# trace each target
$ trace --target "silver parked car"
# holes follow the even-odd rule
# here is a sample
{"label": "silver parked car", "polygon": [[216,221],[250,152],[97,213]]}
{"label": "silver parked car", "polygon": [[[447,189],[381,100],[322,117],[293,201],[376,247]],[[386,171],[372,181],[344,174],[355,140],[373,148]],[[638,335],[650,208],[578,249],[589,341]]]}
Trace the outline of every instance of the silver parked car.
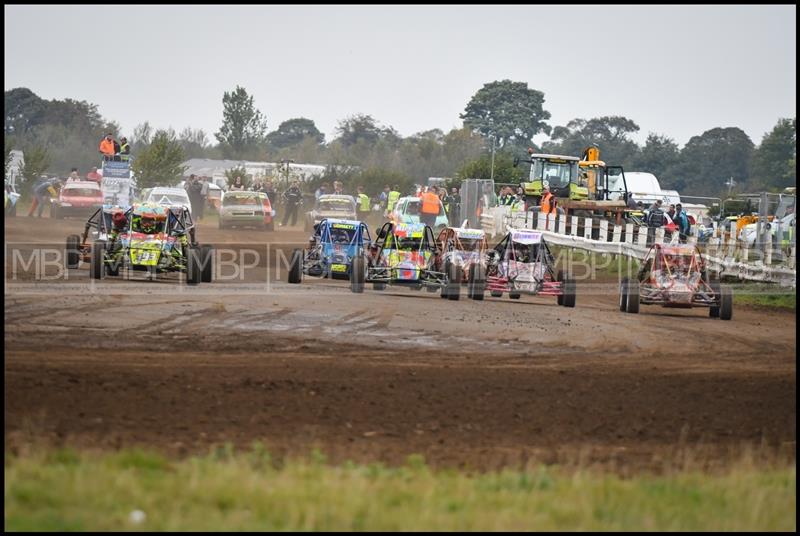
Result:
{"label": "silver parked car", "polygon": [[321,195],[317,201],[314,209],[306,213],[305,222],[305,230],[309,232],[313,231],[313,226],[326,218],[352,220],[357,220],[355,199],[349,195],[325,194],[327,195]]}
{"label": "silver parked car", "polygon": [[223,229],[235,226],[252,226],[268,231],[274,230],[274,219],[275,212],[272,208],[268,195],[264,192],[250,191],[229,191],[222,194],[221,204],[219,214],[219,228]]}

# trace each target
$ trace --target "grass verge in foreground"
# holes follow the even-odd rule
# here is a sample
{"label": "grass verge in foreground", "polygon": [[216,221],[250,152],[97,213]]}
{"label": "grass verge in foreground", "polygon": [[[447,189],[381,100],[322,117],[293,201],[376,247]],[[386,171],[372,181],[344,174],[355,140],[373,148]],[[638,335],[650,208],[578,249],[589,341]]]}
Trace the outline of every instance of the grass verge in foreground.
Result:
{"label": "grass verge in foreground", "polygon": [[80,453],[67,449],[33,453],[21,457],[5,454],[5,530],[13,530],[387,530],[595,530],[724,531],[796,530],[796,466],[761,470],[745,460],[718,475],[687,471],[661,476],[643,475],[625,479],[610,473],[542,466],[528,470],[470,475],[454,471],[431,471],[420,457],[410,457],[405,467],[389,468],[378,464],[329,466],[318,453],[309,460],[290,462],[276,468],[265,449],[255,446],[250,452],[234,454],[230,448],[205,456],[172,461],[152,452],[131,450],[102,454]]}

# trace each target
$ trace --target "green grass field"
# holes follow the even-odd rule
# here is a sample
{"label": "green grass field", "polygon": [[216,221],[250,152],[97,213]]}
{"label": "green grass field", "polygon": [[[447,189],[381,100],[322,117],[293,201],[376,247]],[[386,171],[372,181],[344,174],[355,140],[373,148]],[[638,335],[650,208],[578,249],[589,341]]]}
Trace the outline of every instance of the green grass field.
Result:
{"label": "green grass field", "polygon": [[5,457],[5,530],[14,530],[326,530],[574,530],[725,531],[796,530],[796,467],[760,468],[745,460],[718,474],[685,471],[659,476],[645,474],[626,479],[610,473],[541,466],[522,471],[476,474],[430,470],[420,458],[411,457],[404,467],[347,464],[332,467],[318,454],[305,461],[276,464],[262,447],[236,454],[229,449],[219,449],[213,454],[176,461],[136,449],[105,454],[57,450]]}

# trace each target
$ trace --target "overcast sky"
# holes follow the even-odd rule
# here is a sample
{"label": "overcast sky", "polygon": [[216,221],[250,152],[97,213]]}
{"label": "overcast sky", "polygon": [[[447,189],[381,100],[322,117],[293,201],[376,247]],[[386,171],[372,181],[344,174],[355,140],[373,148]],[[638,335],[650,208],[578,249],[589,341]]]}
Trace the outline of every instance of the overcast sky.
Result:
{"label": "overcast sky", "polygon": [[47,100],[70,98],[96,103],[103,117],[117,121],[128,136],[136,125],[148,119],[155,127],[203,128],[212,142],[222,120],[222,94],[240,84],[253,96],[273,131],[284,119],[308,117],[332,140],[338,120],[362,112],[406,136],[436,127],[446,131],[463,124],[459,117],[472,95],[486,83],[508,78],[544,92],[551,126],[563,125],[571,119],[623,114],[642,128],[634,138],[641,144],[649,132],[669,135],[682,145],[692,136],[715,127],[740,127],[758,144],[779,118],[796,116],[796,6],[352,6],[5,6],[5,90],[25,86]]}

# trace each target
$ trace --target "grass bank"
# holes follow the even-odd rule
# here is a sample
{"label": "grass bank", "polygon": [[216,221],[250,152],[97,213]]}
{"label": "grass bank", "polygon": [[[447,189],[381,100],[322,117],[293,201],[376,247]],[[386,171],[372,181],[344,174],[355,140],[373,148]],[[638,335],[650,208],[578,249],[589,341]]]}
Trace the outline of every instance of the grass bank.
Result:
{"label": "grass bank", "polygon": [[5,457],[5,530],[328,530],[588,530],[727,531],[796,530],[796,466],[764,470],[744,461],[714,475],[688,471],[660,476],[644,475],[626,479],[611,473],[540,466],[526,470],[471,475],[455,471],[433,471],[419,458],[411,457],[404,467],[347,464],[331,467],[321,455],[276,466],[265,449],[257,447],[240,454],[224,448],[206,456],[171,461],[155,453],[133,450],[101,454],[58,449]]}

